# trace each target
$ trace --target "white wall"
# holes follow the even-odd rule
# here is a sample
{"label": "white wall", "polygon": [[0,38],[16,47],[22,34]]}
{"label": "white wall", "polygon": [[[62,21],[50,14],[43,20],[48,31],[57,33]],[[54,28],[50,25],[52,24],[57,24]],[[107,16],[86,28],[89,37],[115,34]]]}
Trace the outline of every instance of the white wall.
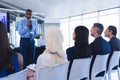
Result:
{"label": "white wall", "polygon": [[45,29],[47,27],[51,27],[55,26],[56,27],[60,27],[60,19],[58,18],[46,18],[44,24]]}

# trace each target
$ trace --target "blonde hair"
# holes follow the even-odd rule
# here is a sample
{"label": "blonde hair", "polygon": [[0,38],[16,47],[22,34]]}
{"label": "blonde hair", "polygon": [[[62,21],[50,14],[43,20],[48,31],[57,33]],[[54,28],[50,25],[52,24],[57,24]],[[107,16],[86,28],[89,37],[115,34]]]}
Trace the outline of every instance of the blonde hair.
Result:
{"label": "blonde hair", "polygon": [[53,67],[55,63],[59,63],[63,64],[65,60],[64,61],[65,55],[65,54],[63,50],[62,44],[63,40],[62,33],[58,27],[49,27],[46,29],[45,36],[46,48],[45,52],[49,53],[53,53],[53,54],[50,60],[50,67]]}

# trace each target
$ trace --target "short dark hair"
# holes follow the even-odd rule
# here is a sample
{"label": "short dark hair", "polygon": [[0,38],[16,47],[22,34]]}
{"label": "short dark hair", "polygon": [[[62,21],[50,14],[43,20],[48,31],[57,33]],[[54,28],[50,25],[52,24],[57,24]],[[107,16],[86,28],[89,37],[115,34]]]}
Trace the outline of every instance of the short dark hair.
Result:
{"label": "short dark hair", "polygon": [[115,26],[111,25],[107,27],[109,28],[108,29],[113,32],[111,33],[116,36],[117,32],[117,28]]}
{"label": "short dark hair", "polygon": [[26,9],[26,11],[32,12],[32,10],[30,9]]}
{"label": "short dark hair", "polygon": [[98,29],[97,33],[98,31],[98,35],[99,33],[101,35],[104,29],[103,25],[100,23],[94,23],[93,27],[97,27]]}

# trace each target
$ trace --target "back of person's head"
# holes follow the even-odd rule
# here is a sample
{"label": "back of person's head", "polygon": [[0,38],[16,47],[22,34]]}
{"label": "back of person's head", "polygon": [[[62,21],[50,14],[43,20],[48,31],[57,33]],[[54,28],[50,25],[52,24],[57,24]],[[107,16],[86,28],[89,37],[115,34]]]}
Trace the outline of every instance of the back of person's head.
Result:
{"label": "back of person's head", "polygon": [[[90,55],[90,49],[88,39],[89,33],[89,29],[88,31],[87,27],[83,26],[77,26],[74,30],[75,36],[74,41],[75,39],[75,46],[79,49],[77,49],[79,54],[82,54],[83,53],[85,55],[86,54],[85,58],[86,57]],[[84,57],[85,56],[83,56],[83,57]],[[82,56],[82,55],[81,55],[81,56]]]}
{"label": "back of person's head", "polygon": [[59,49],[62,49],[62,45],[63,39],[61,31],[58,27],[48,27],[45,32],[45,36],[46,48],[50,50],[51,52],[55,52]]}
{"label": "back of person's head", "polygon": [[88,42],[89,30],[84,26],[77,26],[74,31],[75,35],[75,43],[76,47],[78,45],[86,45],[87,44],[88,46]]}
{"label": "back of person's head", "polygon": [[109,26],[108,27],[109,31],[112,31],[112,35],[116,36],[117,32],[117,28],[115,26],[111,25]]}
{"label": "back of person's head", "polygon": [[12,51],[10,47],[8,38],[7,33],[5,27],[1,21],[0,22],[0,71],[7,65],[9,64],[11,60],[10,59],[10,54]]}
{"label": "back of person's head", "polygon": [[65,61],[63,59],[65,58],[65,54],[64,53],[62,44],[63,40],[62,33],[60,29],[61,28],[55,27],[48,27],[45,32],[45,38],[46,46],[46,50],[45,51],[52,53],[53,53],[53,56],[51,58],[51,65],[52,67],[55,63],[60,61],[62,63]]}
{"label": "back of person's head", "polygon": [[93,26],[94,27],[98,28],[97,31],[98,34],[101,35],[104,29],[103,25],[100,23],[94,23]]}

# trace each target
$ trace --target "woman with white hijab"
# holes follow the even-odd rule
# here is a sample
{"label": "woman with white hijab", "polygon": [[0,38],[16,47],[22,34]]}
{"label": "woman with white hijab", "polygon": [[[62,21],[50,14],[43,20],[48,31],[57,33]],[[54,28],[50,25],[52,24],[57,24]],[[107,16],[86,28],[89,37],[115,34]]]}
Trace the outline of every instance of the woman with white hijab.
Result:
{"label": "woman with white hijab", "polygon": [[37,71],[41,66],[41,68],[44,67],[48,67],[48,66],[52,68],[54,66],[58,64],[63,64],[67,61],[67,57],[65,52],[63,50],[63,46],[62,45],[63,39],[61,30],[57,27],[48,27],[46,30],[45,34],[45,38],[46,48],[44,52],[40,55],[39,56],[37,60],[36,69]]}
{"label": "woman with white hijab", "polygon": [[[60,64],[65,64],[63,63],[67,62],[67,56],[65,52],[64,53],[62,44],[63,40],[62,33],[60,29],[61,28],[55,27],[48,27],[45,31],[45,38],[46,48],[42,54],[40,55],[39,56],[37,60],[36,68],[35,71],[37,71],[40,69],[38,68],[50,67],[52,70],[52,66],[53,67]],[[33,79],[27,79],[30,80],[35,80]]]}

